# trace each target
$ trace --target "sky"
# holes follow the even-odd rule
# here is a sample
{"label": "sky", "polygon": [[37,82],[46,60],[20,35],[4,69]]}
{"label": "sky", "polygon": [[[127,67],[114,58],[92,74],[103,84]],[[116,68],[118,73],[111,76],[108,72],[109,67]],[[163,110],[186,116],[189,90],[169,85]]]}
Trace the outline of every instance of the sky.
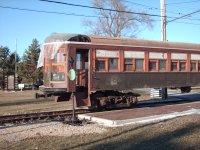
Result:
{"label": "sky", "polygon": [[[0,46],[7,46],[13,53],[17,48],[17,53],[22,57],[25,51],[31,44],[33,39],[36,38],[41,45],[43,43],[46,37],[55,32],[60,33],[73,33],[84,34],[88,32],[85,26],[83,26],[83,22],[85,19],[89,19],[93,20],[97,18],[91,17],[84,17],[94,15],[94,9],[85,8],[44,2],[37,0],[0,0]],[[180,42],[195,43],[200,44],[200,11],[187,17],[170,22],[167,25],[167,41]],[[167,22],[175,18],[200,10],[200,0],[166,0]],[[144,11],[150,14],[160,15],[160,0],[123,0],[126,6],[130,8],[135,12],[139,12]],[[157,40],[161,40],[161,23],[159,17],[153,17],[154,20],[153,25],[153,29],[150,30],[144,27],[141,27],[142,30],[137,34],[137,38],[142,39]],[[56,1],[91,6],[92,4],[92,0],[78,0],[74,1],[70,0],[54,0]],[[13,8],[56,12],[65,13],[65,15],[62,14],[57,14],[19,10]],[[66,15],[67,14],[79,14],[84,16]],[[15,45],[17,40],[17,46]]]}

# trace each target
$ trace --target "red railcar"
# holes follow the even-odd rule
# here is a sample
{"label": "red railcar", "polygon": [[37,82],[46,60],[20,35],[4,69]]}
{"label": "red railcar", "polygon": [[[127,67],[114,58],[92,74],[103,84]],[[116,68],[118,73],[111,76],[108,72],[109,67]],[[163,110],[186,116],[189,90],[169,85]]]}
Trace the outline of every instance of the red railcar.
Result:
{"label": "red railcar", "polygon": [[[178,43],[133,39],[129,39],[105,37],[101,37],[81,35],[57,33],[47,37],[43,46],[38,64],[38,67],[43,66],[44,78],[44,85],[40,89],[46,95],[54,95],[57,99],[68,100],[72,92],[75,92],[76,102],[76,106],[101,107],[108,107],[120,104],[130,105],[136,102],[137,95],[127,91],[129,91],[135,88],[141,88],[178,87],[182,87],[183,91],[185,87],[196,86],[200,85],[200,44]],[[68,78],[70,68],[73,68],[76,72],[76,80],[72,81]]]}

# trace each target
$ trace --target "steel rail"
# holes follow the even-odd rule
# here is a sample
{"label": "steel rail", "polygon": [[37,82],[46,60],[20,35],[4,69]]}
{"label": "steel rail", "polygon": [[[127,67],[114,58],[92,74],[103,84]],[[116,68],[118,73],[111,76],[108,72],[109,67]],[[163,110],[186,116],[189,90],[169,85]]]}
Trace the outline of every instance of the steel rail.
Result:
{"label": "steel rail", "polygon": [[[63,110],[59,111],[54,111],[44,112],[30,113],[26,114],[8,115],[0,116],[0,125],[2,125],[10,123],[15,124],[30,123],[42,121],[63,121],[72,119],[72,110]],[[77,109],[76,112],[76,114],[79,114],[87,113],[91,112],[87,109]]]}

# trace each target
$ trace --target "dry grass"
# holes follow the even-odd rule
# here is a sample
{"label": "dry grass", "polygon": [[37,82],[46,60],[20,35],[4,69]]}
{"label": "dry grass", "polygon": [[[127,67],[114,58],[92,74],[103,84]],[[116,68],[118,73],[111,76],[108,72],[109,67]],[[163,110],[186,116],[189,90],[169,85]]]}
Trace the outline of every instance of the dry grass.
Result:
{"label": "dry grass", "polygon": [[17,114],[24,113],[28,113],[42,111],[58,110],[62,109],[67,109],[71,108],[71,102],[60,102],[58,103],[54,101],[54,100],[50,98],[44,99],[45,98],[36,99],[32,98],[34,97],[34,93],[38,91],[34,91],[30,90],[31,91],[25,91],[9,92],[5,92],[1,91],[0,94],[0,115]]}
{"label": "dry grass", "polygon": [[[0,149],[10,149],[14,150],[29,149],[78,149],[84,150],[85,149],[90,150],[94,149],[96,150],[100,150],[104,149],[111,150],[115,149],[119,150],[124,149],[129,150],[136,149],[147,150],[145,149],[151,150],[160,149],[164,150],[189,149],[200,150],[200,115],[192,115],[163,122],[151,125],[139,126],[130,126],[119,128],[110,128],[108,132],[100,134],[82,135],[78,136],[64,137],[41,137],[39,132],[37,138],[28,139],[18,142],[10,143],[5,141],[0,144]],[[4,114],[15,114],[22,113],[33,112],[71,108],[71,102],[63,102],[57,103],[50,99],[33,99],[34,91],[14,92],[9,92],[7,93],[0,91],[0,115]]]}
{"label": "dry grass", "polygon": [[[34,99],[34,93],[38,91],[28,90],[27,91],[7,92],[0,91],[0,115],[18,114],[25,113],[29,113],[43,111],[57,110],[70,109],[72,108],[72,103],[71,101],[67,102],[55,102],[53,99],[49,98],[46,99],[42,98],[38,99]],[[142,95],[139,99],[140,101],[143,100],[151,98],[148,96],[150,95]]]}
{"label": "dry grass", "polygon": [[1,143],[0,146],[3,149],[11,149],[15,150],[22,149],[55,149],[53,150],[62,149],[93,150],[93,149],[98,150],[106,149],[107,150],[114,150],[112,149],[120,150],[124,149],[129,150],[135,149],[144,150],[153,150],[157,149],[168,150],[187,149],[198,150],[200,149],[200,115],[191,115],[193,116],[188,116],[167,121],[151,125],[137,126],[130,126],[126,127],[109,129],[109,131],[105,133],[101,134],[83,135],[79,136],[63,137],[39,137],[25,140],[17,143]]}

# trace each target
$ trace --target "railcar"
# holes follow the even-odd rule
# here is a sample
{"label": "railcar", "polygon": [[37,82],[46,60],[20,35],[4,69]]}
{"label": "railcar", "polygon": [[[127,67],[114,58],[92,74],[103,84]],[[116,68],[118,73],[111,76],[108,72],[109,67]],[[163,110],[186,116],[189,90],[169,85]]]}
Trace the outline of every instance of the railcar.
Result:
{"label": "railcar", "polygon": [[[74,34],[56,33],[47,37],[42,47],[38,63],[38,67],[43,66],[44,79],[44,85],[39,88],[46,95],[53,95],[57,101],[62,100],[69,100],[71,93],[75,93],[76,107],[85,106],[92,108],[105,108],[113,106],[124,105],[129,106],[137,102],[137,97],[138,95],[131,92],[134,88],[141,88],[178,87],[187,92],[189,86],[200,86],[200,44],[180,43],[133,39],[102,37]],[[69,77],[69,73],[70,69],[74,69],[76,73],[76,80],[71,81]]]}

